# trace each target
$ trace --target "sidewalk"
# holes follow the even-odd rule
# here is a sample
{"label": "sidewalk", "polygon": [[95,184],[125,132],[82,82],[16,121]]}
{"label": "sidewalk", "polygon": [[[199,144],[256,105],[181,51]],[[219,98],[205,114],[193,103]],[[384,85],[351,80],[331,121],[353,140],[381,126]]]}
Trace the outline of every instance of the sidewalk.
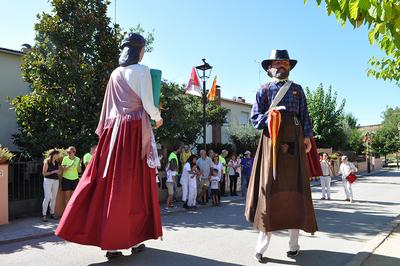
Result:
{"label": "sidewalk", "polygon": [[[46,237],[54,235],[54,231],[56,230],[58,224],[58,220],[51,220],[50,218],[48,222],[42,222],[40,217],[30,217],[28,218],[23,218],[10,221],[10,223],[6,225],[0,225],[0,246],[3,245],[16,242],[34,239]],[[180,207],[166,211],[163,208],[165,204],[160,204],[161,212],[161,216],[170,215],[177,213],[184,212],[188,212],[195,211],[197,210],[187,210]],[[229,203],[244,200],[241,196],[234,197],[228,196],[221,199],[222,206]],[[211,207],[213,206],[209,204],[210,205],[198,205],[196,209],[201,209]],[[180,205],[182,203],[177,203]]]}
{"label": "sidewalk", "polygon": [[376,236],[365,246],[363,250],[358,253],[346,266],[373,266],[377,265],[382,266],[396,266],[400,265],[400,222],[400,214],[380,233]]}
{"label": "sidewalk", "polygon": [[397,226],[389,235],[373,252],[362,265],[365,266],[371,266],[375,265],[386,266],[395,266],[400,265],[400,224],[397,224]]}

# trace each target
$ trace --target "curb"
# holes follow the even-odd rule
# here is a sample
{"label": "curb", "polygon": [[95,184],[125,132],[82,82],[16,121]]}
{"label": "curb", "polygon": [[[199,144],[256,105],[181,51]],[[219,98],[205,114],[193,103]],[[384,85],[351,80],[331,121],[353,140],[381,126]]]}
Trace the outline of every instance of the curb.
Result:
{"label": "curb", "polygon": [[[38,234],[20,237],[12,239],[2,240],[0,240],[0,246],[30,240],[43,238],[51,236],[55,236],[55,230]],[[165,216],[169,216],[177,213],[192,212],[193,212],[193,210],[188,210],[181,208],[176,209],[170,212],[161,211],[160,214],[162,217]],[[238,198],[235,198],[227,200],[221,200],[221,203],[228,204],[243,201],[241,200],[245,199],[239,196]],[[207,208],[214,207],[211,205],[199,205],[196,210],[201,210]]]}
{"label": "curb", "polygon": [[391,221],[384,229],[364,246],[361,251],[358,252],[349,262],[344,265],[346,266],[361,266],[378,247],[386,240],[397,227],[400,223],[400,215],[399,215]]}

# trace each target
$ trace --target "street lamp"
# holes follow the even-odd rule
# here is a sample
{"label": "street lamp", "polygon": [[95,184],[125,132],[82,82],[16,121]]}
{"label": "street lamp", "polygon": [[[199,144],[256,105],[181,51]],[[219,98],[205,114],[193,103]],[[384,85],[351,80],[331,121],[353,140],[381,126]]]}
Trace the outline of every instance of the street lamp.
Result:
{"label": "street lamp", "polygon": [[[207,102],[206,87],[206,82],[209,77],[210,77],[212,69],[212,66],[207,63],[205,58],[202,59],[203,63],[204,64],[194,67],[198,70],[196,71],[202,71],[202,75],[200,76],[199,74],[201,80],[203,81],[203,93],[202,97],[203,103],[203,143],[205,151],[206,149],[206,106]],[[209,70],[208,76],[207,74],[206,76],[206,71],[208,71]]]}
{"label": "street lamp", "polygon": [[371,172],[370,159],[370,154],[369,147],[371,139],[370,137],[370,133],[371,132],[367,131],[364,136],[364,140],[366,144],[366,150],[367,168],[367,172],[369,173]]}

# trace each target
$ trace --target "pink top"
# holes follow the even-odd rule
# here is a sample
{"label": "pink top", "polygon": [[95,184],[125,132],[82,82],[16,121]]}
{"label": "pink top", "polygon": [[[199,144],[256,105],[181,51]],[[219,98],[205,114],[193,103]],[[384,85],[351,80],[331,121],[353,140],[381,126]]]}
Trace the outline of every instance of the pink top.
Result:
{"label": "pink top", "polygon": [[110,154],[113,147],[120,122],[124,120],[141,119],[142,121],[142,154],[141,152],[142,159],[151,153],[151,141],[152,131],[149,116],[143,107],[142,99],[136,94],[125,80],[121,71],[117,68],[112,73],[109,81],[106,90],[101,113],[99,123],[95,133],[100,136],[106,128],[114,128],[113,135],[115,135],[113,142],[113,137],[110,144]]}

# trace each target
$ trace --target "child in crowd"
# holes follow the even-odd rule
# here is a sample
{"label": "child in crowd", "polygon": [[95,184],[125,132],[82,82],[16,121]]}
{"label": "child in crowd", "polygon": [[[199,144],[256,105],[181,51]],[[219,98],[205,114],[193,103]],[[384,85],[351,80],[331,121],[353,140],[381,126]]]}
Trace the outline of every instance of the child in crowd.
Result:
{"label": "child in crowd", "polygon": [[220,190],[219,183],[220,181],[219,170],[214,168],[213,167],[212,174],[210,177],[211,186],[211,190],[213,202],[213,206],[218,206],[220,205],[219,198],[219,188]]}
{"label": "child in crowd", "polygon": [[194,209],[196,208],[197,188],[197,177],[200,176],[200,171],[195,162],[191,167],[191,170],[189,178],[189,185],[188,200],[187,204],[189,209]]}
{"label": "child in crowd", "polygon": [[170,208],[174,208],[175,206],[173,205],[174,191],[176,184],[177,180],[176,182],[177,170],[178,166],[176,162],[176,160],[171,160],[168,167],[167,172],[167,179],[166,184],[168,191],[167,205],[166,210],[167,210]]}

